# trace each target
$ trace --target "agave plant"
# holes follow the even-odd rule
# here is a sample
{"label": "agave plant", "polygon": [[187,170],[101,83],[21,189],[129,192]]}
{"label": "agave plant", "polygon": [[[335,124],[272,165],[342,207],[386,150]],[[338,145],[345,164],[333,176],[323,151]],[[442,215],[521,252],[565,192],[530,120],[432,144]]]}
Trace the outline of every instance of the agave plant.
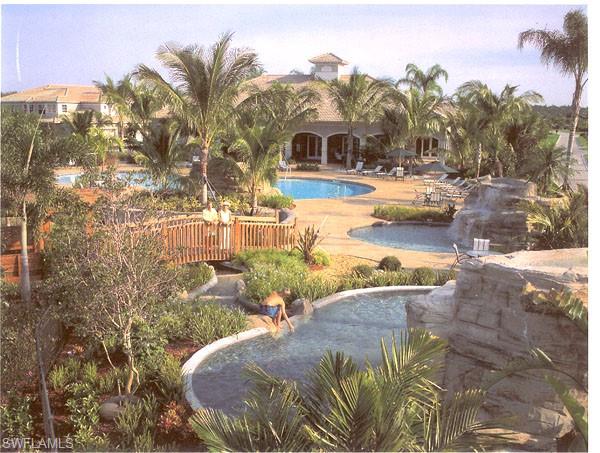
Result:
{"label": "agave plant", "polygon": [[510,444],[510,433],[502,429],[497,421],[479,421],[477,416],[485,395],[483,390],[471,389],[447,399],[434,379],[441,366],[446,346],[444,341],[423,330],[409,330],[392,339],[391,348],[381,341],[382,364],[377,367],[367,363],[364,371],[350,358],[341,353],[328,352],[308,375],[305,383],[285,380],[270,375],[256,366],[249,366],[247,373],[254,386],[245,402],[245,409],[239,417],[232,417],[212,409],[201,409],[190,420],[193,429],[211,451],[424,451],[486,449]]}
{"label": "agave plant", "polygon": [[319,236],[320,229],[316,228],[312,225],[305,228],[303,232],[298,232],[298,237],[297,244],[295,248],[301,252],[304,260],[308,264],[314,264],[314,253],[316,249],[319,244],[324,238]]}

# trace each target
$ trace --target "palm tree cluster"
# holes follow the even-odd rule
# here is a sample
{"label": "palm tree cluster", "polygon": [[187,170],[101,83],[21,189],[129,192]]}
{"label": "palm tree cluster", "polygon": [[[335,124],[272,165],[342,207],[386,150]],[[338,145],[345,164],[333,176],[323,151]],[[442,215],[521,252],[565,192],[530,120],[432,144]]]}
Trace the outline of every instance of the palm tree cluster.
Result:
{"label": "palm tree cluster", "polygon": [[449,451],[481,450],[510,445],[510,432],[503,430],[498,420],[479,420],[478,415],[485,396],[484,390],[472,389],[447,397],[434,380],[439,372],[446,347],[446,342],[425,331],[416,329],[403,332],[398,339],[393,338],[390,348],[381,340],[381,365],[375,366],[368,363],[364,371],[350,358],[341,353],[326,353],[315,368],[308,373],[304,383],[274,377],[255,365],[248,366],[247,372],[253,386],[245,402],[245,408],[239,417],[232,417],[214,409],[200,409],[189,421],[204,444],[212,451]]}

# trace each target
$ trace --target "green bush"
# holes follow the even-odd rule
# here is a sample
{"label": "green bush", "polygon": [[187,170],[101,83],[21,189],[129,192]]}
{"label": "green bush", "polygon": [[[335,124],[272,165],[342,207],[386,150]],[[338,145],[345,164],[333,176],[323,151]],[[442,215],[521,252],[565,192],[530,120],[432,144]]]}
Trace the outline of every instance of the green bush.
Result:
{"label": "green bush", "polygon": [[359,264],[361,265],[357,265],[352,268],[352,273],[358,276],[363,278],[367,278],[371,276],[373,274],[374,270],[375,269],[371,266],[366,264]]}
{"label": "green bush", "polygon": [[156,378],[156,383],[158,390],[162,395],[166,401],[183,401],[184,397],[183,386],[183,382],[181,372],[181,366],[179,360],[170,354],[165,354],[162,362],[158,368],[158,372]]}
{"label": "green bush", "polygon": [[190,335],[191,339],[200,347],[204,346],[222,338],[239,333],[245,329],[247,325],[246,315],[239,309],[231,309],[223,307],[217,304],[202,302],[196,302],[194,308],[192,317],[189,321]]}
{"label": "green bush", "polygon": [[48,376],[48,380],[51,386],[55,392],[61,392],[65,390],[66,385],[70,382],[68,373],[66,367],[60,364],[53,367],[53,369],[49,372]]}
{"label": "green bush", "polygon": [[262,250],[248,250],[238,253],[234,258],[234,263],[244,266],[251,270],[265,266],[274,266],[283,269],[291,274],[307,271],[307,265],[303,262],[301,253],[298,251],[289,252],[284,250],[272,249],[264,249]]}
{"label": "green bush", "polygon": [[153,451],[155,427],[158,421],[158,403],[154,395],[150,395],[138,402],[127,404],[122,412],[116,417],[115,422],[116,429],[120,436],[119,443],[122,449],[126,451]]}
{"label": "green bush", "polygon": [[118,388],[123,389],[125,383],[128,376],[128,370],[125,368],[118,368],[114,369],[112,368],[104,374],[99,375],[96,386],[99,394],[108,394],[117,393]]}
{"label": "green bush", "polygon": [[292,288],[292,299],[305,298],[312,302],[318,299],[328,296],[337,292],[339,284],[332,279],[328,279],[319,275],[314,275],[314,274],[303,280],[296,280],[297,284]]}
{"label": "green bush", "polygon": [[375,205],[373,216],[390,221],[426,221],[430,220],[440,222],[447,222],[453,219],[449,217],[449,213],[439,208],[431,208],[411,207],[399,205]]}
{"label": "green bush", "polygon": [[148,323],[141,320],[137,320],[132,327],[131,342],[133,353],[136,361],[141,365],[152,370],[157,364],[161,362],[165,353],[165,347],[168,342],[167,338],[163,336],[161,331]]}
{"label": "green bush", "polygon": [[378,269],[386,271],[398,271],[402,269],[401,261],[395,256],[387,256],[382,258],[378,265]]}
{"label": "green bush", "polygon": [[213,268],[205,263],[197,263],[183,266],[179,269],[177,281],[178,287],[184,290],[189,291],[199,287],[207,283],[212,278],[213,272]]}
{"label": "green bush", "polygon": [[244,280],[246,284],[246,295],[252,302],[259,303],[265,298],[274,291],[281,291],[287,288],[293,289],[299,287],[299,282],[306,280],[307,273],[306,269],[299,266],[288,267],[278,266],[274,264],[263,264],[265,265],[253,267],[249,272],[244,273]]}
{"label": "green bush", "polygon": [[411,284],[418,286],[432,286],[436,285],[437,279],[436,272],[429,268],[424,267],[420,267],[415,269],[412,273],[411,278]]}
{"label": "green bush", "polygon": [[320,171],[320,167],[319,164],[315,163],[309,163],[303,162],[298,164],[297,163],[296,170],[299,171]]}
{"label": "green bush", "polygon": [[81,381],[91,386],[97,385],[98,373],[97,366],[95,362],[91,361],[90,362],[86,362],[83,366],[81,370]]}
{"label": "green bush", "polygon": [[31,415],[31,407],[32,397],[19,395],[9,391],[6,404],[0,404],[0,417],[2,429],[2,438],[29,438],[33,436],[33,419]]}
{"label": "green bush", "polygon": [[258,202],[260,206],[268,207],[274,209],[288,208],[292,207],[294,201],[293,197],[280,194],[270,194],[266,195],[260,195],[258,198]]}
{"label": "green bush", "polygon": [[445,284],[446,282],[457,279],[456,278],[456,271],[452,269],[450,270],[438,270],[436,273],[436,280],[434,284],[437,286],[441,286]]}
{"label": "green bush", "polygon": [[331,262],[330,256],[328,252],[320,248],[317,248],[313,253],[313,258],[315,265],[329,266]]}

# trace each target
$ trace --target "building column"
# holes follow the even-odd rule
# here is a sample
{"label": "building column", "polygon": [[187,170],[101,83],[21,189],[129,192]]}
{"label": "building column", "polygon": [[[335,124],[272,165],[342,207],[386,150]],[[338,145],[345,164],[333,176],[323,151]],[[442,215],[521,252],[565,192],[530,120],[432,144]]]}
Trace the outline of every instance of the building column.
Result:
{"label": "building column", "polygon": [[323,137],[321,137],[321,164],[325,166],[328,162],[327,149],[327,138]]}
{"label": "building column", "polygon": [[432,153],[432,149],[433,139],[432,137],[429,137],[429,141],[428,148],[429,152],[428,154],[431,158]]}
{"label": "building column", "polygon": [[290,141],[286,141],[284,145],[284,156],[286,160],[289,160],[291,158],[292,154],[292,142]]}

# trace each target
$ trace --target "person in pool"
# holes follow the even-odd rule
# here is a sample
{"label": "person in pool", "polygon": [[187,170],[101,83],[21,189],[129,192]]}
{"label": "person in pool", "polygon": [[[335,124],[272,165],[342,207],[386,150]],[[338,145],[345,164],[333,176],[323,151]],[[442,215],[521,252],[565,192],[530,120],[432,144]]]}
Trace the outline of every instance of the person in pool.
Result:
{"label": "person in pool", "polygon": [[283,316],[289,327],[290,331],[294,331],[294,327],[288,317],[285,308],[285,302],[283,297],[288,296],[292,293],[288,288],[280,292],[274,291],[266,297],[259,307],[260,314],[271,317],[278,331],[281,327],[281,318]]}

